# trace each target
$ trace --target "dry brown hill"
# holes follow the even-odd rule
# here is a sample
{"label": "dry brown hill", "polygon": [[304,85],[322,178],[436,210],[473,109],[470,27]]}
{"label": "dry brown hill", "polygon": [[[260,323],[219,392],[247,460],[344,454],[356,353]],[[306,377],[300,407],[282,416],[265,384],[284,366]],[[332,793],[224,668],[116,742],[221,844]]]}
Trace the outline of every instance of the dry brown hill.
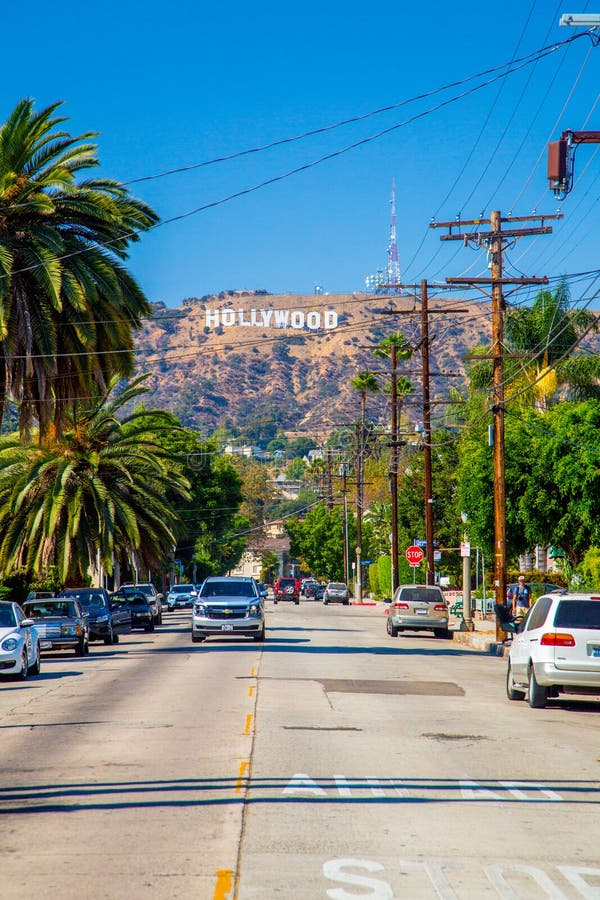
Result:
{"label": "dry brown hill", "polygon": [[[378,298],[359,293],[332,295],[269,295],[264,292],[226,292],[216,296],[186,299],[178,310],[157,303],[154,317],[137,337],[139,372],[150,372],[148,404],[171,410],[185,425],[207,431],[224,426],[244,427],[261,421],[276,421],[281,428],[327,435],[336,426],[348,423],[358,416],[361,399],[349,381],[362,370],[381,371],[383,387],[387,363],[369,352],[386,335],[400,330],[416,346],[420,340],[420,305],[406,298]],[[461,387],[464,364],[462,357],[475,345],[490,338],[490,313],[488,304],[430,299],[431,372],[432,376],[432,399],[447,398],[449,386]],[[387,394],[369,396],[368,416],[381,421],[386,414]],[[418,400],[420,351],[403,367],[415,383]],[[417,405],[406,409],[415,422],[420,414]],[[402,315],[380,314],[381,309],[394,309]]]}

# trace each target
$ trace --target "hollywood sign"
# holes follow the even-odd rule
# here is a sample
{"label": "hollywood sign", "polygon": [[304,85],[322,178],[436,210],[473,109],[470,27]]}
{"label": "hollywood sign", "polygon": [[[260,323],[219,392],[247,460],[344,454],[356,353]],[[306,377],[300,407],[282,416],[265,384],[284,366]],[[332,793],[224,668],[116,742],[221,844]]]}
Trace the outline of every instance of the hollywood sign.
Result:
{"label": "hollywood sign", "polygon": [[315,330],[323,329],[328,330],[335,329],[338,325],[338,314],[333,310],[326,310],[322,312],[314,311],[306,312],[299,310],[257,309],[248,310],[227,308],[211,310],[207,308],[205,312],[205,323],[208,328],[241,326],[246,327],[276,328],[285,329],[290,328],[300,330],[304,329]]}

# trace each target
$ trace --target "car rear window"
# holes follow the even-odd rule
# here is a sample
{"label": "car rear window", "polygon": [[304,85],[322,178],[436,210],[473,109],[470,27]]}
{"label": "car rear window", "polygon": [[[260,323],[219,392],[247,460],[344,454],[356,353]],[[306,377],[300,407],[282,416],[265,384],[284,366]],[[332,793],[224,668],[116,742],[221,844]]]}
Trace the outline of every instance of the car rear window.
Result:
{"label": "car rear window", "polygon": [[403,602],[417,603],[436,602],[444,602],[443,594],[436,589],[403,588],[401,592],[401,598]]}
{"label": "car rear window", "polygon": [[554,627],[561,628],[573,628],[596,629],[600,630],[600,601],[576,600],[562,601],[558,605],[554,621]]}
{"label": "car rear window", "polygon": [[344,591],[348,589],[344,583],[332,583],[329,585],[330,589],[339,590],[340,590]]}

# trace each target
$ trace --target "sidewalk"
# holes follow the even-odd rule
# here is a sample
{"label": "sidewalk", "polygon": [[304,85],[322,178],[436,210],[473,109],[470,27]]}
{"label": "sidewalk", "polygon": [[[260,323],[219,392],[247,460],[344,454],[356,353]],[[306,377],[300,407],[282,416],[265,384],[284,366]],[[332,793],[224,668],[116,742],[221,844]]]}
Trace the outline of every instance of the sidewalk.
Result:
{"label": "sidewalk", "polygon": [[496,637],[496,620],[480,619],[473,619],[474,631],[459,631],[463,620],[459,618],[451,618],[450,628],[453,632],[453,640],[462,645],[497,656],[507,656],[509,651],[510,642],[497,642]]}

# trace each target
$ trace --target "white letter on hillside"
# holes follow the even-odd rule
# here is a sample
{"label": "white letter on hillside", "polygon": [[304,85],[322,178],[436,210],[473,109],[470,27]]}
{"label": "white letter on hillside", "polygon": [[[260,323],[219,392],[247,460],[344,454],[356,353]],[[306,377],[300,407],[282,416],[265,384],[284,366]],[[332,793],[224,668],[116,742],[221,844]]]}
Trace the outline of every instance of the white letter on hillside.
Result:
{"label": "white letter on hillside", "polygon": [[221,313],[221,322],[223,326],[229,327],[235,325],[235,311],[232,309],[224,309]]}
{"label": "white letter on hillside", "polygon": [[306,322],[308,329],[320,329],[321,320],[320,313],[312,311],[307,314]]}
{"label": "white letter on hillside", "polygon": [[273,312],[273,310],[261,310],[262,324],[267,328],[270,324]]}
{"label": "white letter on hillside", "polygon": [[275,323],[276,327],[282,328],[286,328],[288,323],[289,314],[289,310],[275,310]]}
{"label": "white letter on hillside", "polygon": [[337,327],[338,323],[338,315],[336,311],[332,310],[326,310],[324,314],[324,327],[327,329],[332,329]]}
{"label": "white letter on hillside", "polygon": [[205,323],[207,327],[215,326],[219,326],[219,310],[216,310],[212,313],[210,309],[206,309],[205,314]]}

